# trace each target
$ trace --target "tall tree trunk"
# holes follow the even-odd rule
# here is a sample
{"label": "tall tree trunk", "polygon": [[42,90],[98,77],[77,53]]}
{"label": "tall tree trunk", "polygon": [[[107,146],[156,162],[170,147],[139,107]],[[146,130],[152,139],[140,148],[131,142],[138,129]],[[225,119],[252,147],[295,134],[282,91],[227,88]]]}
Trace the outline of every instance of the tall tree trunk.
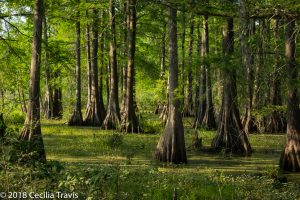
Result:
{"label": "tall tree trunk", "polygon": [[[88,96],[86,110],[86,116],[87,114],[88,109],[90,106],[92,95],[92,86],[91,69],[91,56],[90,39],[90,25],[91,24],[87,23],[86,28],[86,44],[87,62],[87,68],[88,86]],[[87,9],[86,12],[86,18],[89,19],[89,14]]]}
{"label": "tall tree trunk", "polygon": [[183,17],[182,22],[182,24],[181,47],[181,91],[182,101],[182,105],[185,105],[185,98],[184,100],[185,94],[185,86],[184,88],[185,82],[185,49],[186,31],[186,14],[184,10],[182,13]]}
{"label": "tall tree trunk", "polygon": [[176,96],[176,92],[175,92],[178,88],[178,57],[177,34],[177,25],[176,18],[177,12],[171,5],[168,9],[169,13],[168,29],[169,41],[169,113],[168,118],[163,135],[161,136],[156,148],[155,157],[159,160],[164,162],[181,163],[186,163],[187,161],[185,145],[184,134],[184,129],[182,121],[182,117],[179,110],[180,104],[180,100]]}
{"label": "tall tree trunk", "polygon": [[201,125],[203,124],[203,122],[205,115],[207,107],[206,88],[206,81],[207,83],[206,77],[205,55],[206,56],[208,52],[208,33],[206,33],[205,20],[203,21],[204,25],[204,30],[202,31],[201,42],[200,50],[200,54],[202,61],[202,63],[200,67],[200,71],[199,76],[200,74],[199,85],[199,98],[198,109],[197,115],[195,119],[194,128],[196,128]]}
{"label": "tall tree trunk", "polygon": [[188,70],[186,94],[186,100],[184,106],[183,115],[186,116],[194,116],[194,112],[193,97],[193,81],[192,64],[193,64],[192,59],[193,50],[194,32],[194,24],[193,19],[191,19],[190,30],[190,37],[188,53]]}
{"label": "tall tree trunk", "polygon": [[122,46],[123,50],[122,55],[123,57],[122,62],[123,60],[122,67],[122,74],[123,72],[122,81],[122,95],[121,110],[121,114],[122,116],[125,111],[125,107],[127,96],[127,72],[128,74],[127,66],[128,62],[127,64],[126,60],[128,48],[128,35],[127,33],[129,32],[128,25],[129,22],[128,21],[129,18],[127,16],[127,0],[124,0],[123,7],[123,42]]}
{"label": "tall tree trunk", "polygon": [[101,109],[104,109],[104,107],[100,107],[99,95],[98,78],[98,44],[99,22],[99,12],[97,9],[93,9],[93,14],[92,35],[92,42],[91,67],[91,101],[88,107],[86,112],[86,116],[84,120],[84,124],[86,125],[93,126],[101,126],[102,122],[103,122],[104,116],[100,115],[102,114]]}
{"label": "tall tree trunk", "polygon": [[298,68],[296,62],[296,38],[295,19],[287,18],[286,21],[285,44],[285,52],[287,76],[287,81],[288,91],[287,95],[288,97],[287,118],[287,122],[286,143],[280,159],[280,169],[287,171],[300,171],[300,118],[299,101],[297,93],[298,81]]}
{"label": "tall tree trunk", "polygon": [[[216,124],[214,114],[214,109],[212,95],[212,86],[211,82],[210,65],[206,60],[204,63],[205,68],[206,84],[205,82],[206,90],[206,97],[205,95],[206,101],[206,107],[205,114],[203,120],[202,125],[208,129],[214,129],[216,128]],[[203,27],[202,44],[205,45],[204,52],[205,50],[204,59],[206,59],[209,53],[209,39],[208,20],[208,16],[204,16]]]}
{"label": "tall tree trunk", "polygon": [[[163,82],[164,85],[167,82],[164,77],[165,73],[166,53],[166,44],[165,46],[166,40],[166,32],[167,24],[165,20],[165,18],[163,18],[163,20],[162,25],[163,23],[162,29],[163,27],[162,32],[161,46],[160,51],[160,78]],[[157,102],[158,104],[156,108],[154,113],[157,114],[162,113],[164,110],[164,105],[167,103],[164,101],[162,102]],[[164,9],[161,10],[161,15],[164,16]],[[165,94],[165,89],[164,91],[163,87],[161,93],[164,94]],[[167,114],[167,112],[164,113]],[[162,118],[164,118],[163,116]]]}
{"label": "tall tree trunk", "polygon": [[104,25],[105,14],[104,10],[102,10],[101,15],[101,24],[102,30],[100,34],[100,60],[99,77],[99,105],[101,109],[100,108],[100,113],[103,119],[105,118],[106,114],[106,110],[104,105],[103,92],[103,71],[105,68],[105,57],[104,59],[105,51],[105,27],[104,29],[105,23]]}
{"label": "tall tree trunk", "polygon": [[[80,39],[80,11],[77,12],[76,32],[76,102],[74,110],[72,115],[68,122],[68,125],[72,126],[75,125],[82,125],[83,121],[81,109],[81,62]],[[78,0],[77,3],[80,4],[80,0]]]}
{"label": "tall tree trunk", "polygon": [[223,78],[224,76],[223,85],[222,106],[220,114],[218,127],[217,134],[213,140],[212,147],[218,150],[225,149],[225,151],[230,152],[236,154],[242,154],[247,155],[251,154],[251,147],[248,138],[243,129],[240,119],[239,111],[237,105],[236,73],[235,68],[229,65],[234,49],[234,41],[233,22],[233,18],[229,17],[227,20],[227,25],[223,29],[223,47],[224,63]]}
{"label": "tall tree trunk", "polygon": [[110,0],[110,10],[109,14],[110,20],[110,31],[111,35],[110,42],[110,51],[109,55],[110,61],[110,84],[109,99],[106,118],[105,119],[102,127],[105,129],[116,129],[120,124],[120,113],[118,95],[118,75],[117,68],[116,47],[116,38],[115,17],[115,0]]}
{"label": "tall tree trunk", "polygon": [[[274,106],[278,106],[282,105],[281,92],[281,68],[282,64],[281,61],[281,57],[278,46],[280,46],[280,40],[281,40],[279,28],[281,19],[276,19],[275,23],[274,32],[274,36],[275,44],[276,46],[274,50],[276,55],[275,58],[274,71],[271,77],[271,81],[270,96],[269,104]],[[271,115],[267,117],[265,127],[265,131],[269,133],[275,133],[282,132],[286,131],[286,119],[283,112],[281,112],[276,110],[271,113]]]}
{"label": "tall tree trunk", "polygon": [[124,113],[122,113],[121,124],[121,131],[123,132],[130,133],[139,132],[141,131],[136,113],[135,106],[136,106],[135,99],[135,86],[134,88],[135,80],[135,61],[134,56],[135,58],[136,38],[136,0],[128,0],[129,11],[128,22],[129,28],[128,37],[129,47],[128,45],[129,53],[128,58],[127,89],[127,93],[125,101],[125,106]]}
{"label": "tall tree trunk", "polygon": [[34,29],[32,49],[31,67],[30,74],[30,79],[29,100],[28,109],[23,129],[19,137],[19,141],[28,142],[28,147],[27,145],[26,153],[33,153],[32,159],[36,159],[42,162],[46,162],[46,155],[41,131],[40,118],[40,104],[39,100],[40,96],[40,74],[41,56],[42,30],[43,6],[43,0],[35,0],[34,17]]}
{"label": "tall tree trunk", "polygon": [[246,95],[246,99],[245,112],[242,120],[242,124],[245,132],[246,133],[252,132],[257,130],[256,128],[254,119],[251,114],[252,107],[253,93],[253,86],[252,88],[253,80],[253,61],[254,59],[252,54],[251,53],[251,47],[248,42],[250,37],[254,35],[254,31],[255,23],[251,23],[250,19],[243,20],[246,16],[245,1],[243,0],[239,0],[239,9],[238,13],[239,17],[239,34],[240,40],[241,58],[241,62],[244,67],[245,67],[246,75],[245,73],[246,80],[245,89]]}
{"label": "tall tree trunk", "polygon": [[52,101],[53,97],[52,88],[50,83],[51,81],[51,69],[49,65],[48,64],[48,32],[47,21],[46,16],[43,20],[44,30],[44,59],[45,77],[45,83],[46,87],[45,92],[45,96],[44,109],[45,107],[44,113],[44,117],[47,119],[51,119],[52,115],[53,105]]}

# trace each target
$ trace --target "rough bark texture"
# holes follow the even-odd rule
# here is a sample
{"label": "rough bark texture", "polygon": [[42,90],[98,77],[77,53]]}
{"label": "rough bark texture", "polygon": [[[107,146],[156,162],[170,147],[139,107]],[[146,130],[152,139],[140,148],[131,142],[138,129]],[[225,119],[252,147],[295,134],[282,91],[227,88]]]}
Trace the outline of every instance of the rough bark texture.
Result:
{"label": "rough bark texture", "polygon": [[39,100],[40,96],[40,74],[41,56],[42,30],[43,4],[43,0],[35,0],[34,19],[34,31],[32,49],[31,67],[30,74],[30,79],[29,100],[28,109],[25,121],[24,126],[19,137],[19,141],[28,142],[28,147],[27,145],[26,153],[32,153],[34,154],[32,158],[36,159],[42,162],[46,162],[46,156],[43,141],[41,130],[40,119],[40,104]]}
{"label": "rough bark texture", "polygon": [[156,148],[155,157],[159,160],[164,162],[181,163],[187,163],[185,144],[184,137],[184,130],[183,126],[181,113],[179,112],[180,100],[176,96],[175,91],[178,87],[178,57],[177,34],[177,24],[176,19],[177,11],[173,8],[169,6],[168,36],[169,34],[169,113],[168,118],[163,135],[161,136]]}
{"label": "rough bark texture", "polygon": [[[77,16],[78,20],[76,23],[76,102],[74,110],[72,115],[68,122],[68,125],[73,126],[78,125],[76,126],[82,125],[83,121],[81,109],[81,58],[80,53],[81,55],[80,46],[80,23],[79,19],[80,17],[80,13],[78,10]],[[80,2],[80,0],[78,0],[78,5]]]}
{"label": "rough bark texture", "polygon": [[296,47],[296,37],[295,20],[289,18],[286,20],[285,47],[285,52],[288,88],[288,94],[287,92],[288,99],[287,118],[287,122],[286,143],[285,148],[282,153],[280,160],[280,169],[287,171],[300,171],[300,117],[299,102],[297,92],[298,80],[297,82],[298,76],[298,71],[296,61],[296,53],[295,55]]}
{"label": "rough bark texture", "polygon": [[135,72],[135,61],[134,57],[135,57],[136,34],[136,0],[128,0],[129,12],[128,18],[129,18],[128,22],[129,24],[128,40],[129,44],[128,49],[129,49],[127,73],[127,93],[125,101],[125,106],[122,114],[121,121],[121,130],[122,132],[131,133],[137,133],[141,131],[139,124],[139,121],[136,114],[135,105],[136,107],[135,98],[135,92],[134,88],[135,78],[134,80]]}
{"label": "rough bark texture", "polygon": [[224,58],[223,85],[222,106],[220,114],[218,127],[217,134],[213,140],[212,147],[218,150],[225,149],[226,152],[230,152],[236,154],[240,154],[247,155],[251,154],[251,147],[248,138],[243,129],[240,119],[239,111],[237,105],[237,100],[236,77],[236,72],[234,66],[230,66],[228,60],[231,59],[234,49],[234,41],[233,22],[233,18],[229,17],[227,21],[227,25],[223,28],[223,50]]}
{"label": "rough bark texture", "polygon": [[186,99],[184,104],[183,115],[186,116],[194,116],[194,112],[193,97],[193,82],[192,63],[193,44],[194,38],[194,23],[195,22],[191,21],[190,28],[190,37],[188,53],[188,70],[186,94]]}
{"label": "rough bark texture", "polygon": [[102,127],[105,129],[115,129],[120,126],[120,113],[118,97],[118,75],[117,68],[116,47],[116,38],[115,17],[115,2],[114,0],[110,0],[110,10],[109,14],[110,18],[110,32],[111,36],[110,41],[110,51],[109,55],[110,61],[110,84],[109,99],[106,118],[105,119]]}
{"label": "rough bark texture", "polygon": [[99,95],[98,80],[98,61],[97,63],[98,55],[98,30],[99,25],[98,20],[99,14],[98,10],[94,9],[93,10],[93,15],[92,36],[92,44],[91,65],[91,96],[90,103],[87,108],[86,112],[86,116],[84,120],[84,124],[86,125],[93,126],[101,126],[104,118],[102,115],[101,108],[103,111],[104,107],[100,107]]}

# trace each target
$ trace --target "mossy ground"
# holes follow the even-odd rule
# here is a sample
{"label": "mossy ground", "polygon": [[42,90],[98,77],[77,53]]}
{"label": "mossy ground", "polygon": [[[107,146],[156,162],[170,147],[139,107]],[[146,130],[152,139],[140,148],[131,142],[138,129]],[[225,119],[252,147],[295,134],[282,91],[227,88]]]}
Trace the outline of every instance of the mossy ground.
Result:
{"label": "mossy ground", "polygon": [[[249,134],[251,144],[254,151],[251,157],[239,157],[223,153],[213,153],[203,150],[196,150],[191,147],[194,130],[190,128],[191,119],[185,119],[185,140],[187,148],[188,163],[183,165],[175,165],[157,162],[153,157],[154,151],[161,132],[163,128],[156,116],[150,114],[144,116],[144,123],[149,130],[156,130],[155,134],[127,134],[121,135],[115,131],[104,131],[96,127],[68,127],[61,121],[43,121],[42,130],[48,161],[59,161],[64,167],[63,171],[52,170],[38,179],[27,179],[29,175],[34,177],[35,171],[28,168],[28,174],[24,174],[22,167],[12,167],[5,172],[1,171],[0,182],[9,182],[7,186],[2,186],[1,190],[16,189],[46,191],[44,190],[74,192],[78,193],[81,199],[171,199],[175,187],[178,199],[300,199],[299,187],[300,183],[300,174],[284,174],[278,173],[278,166],[280,154],[284,143],[284,134]],[[216,131],[208,131],[200,130],[199,133],[202,138],[204,149],[208,149]],[[25,179],[23,183],[10,181],[14,177]],[[280,177],[287,177],[287,183],[281,183]],[[9,170],[15,175],[7,175]]]}

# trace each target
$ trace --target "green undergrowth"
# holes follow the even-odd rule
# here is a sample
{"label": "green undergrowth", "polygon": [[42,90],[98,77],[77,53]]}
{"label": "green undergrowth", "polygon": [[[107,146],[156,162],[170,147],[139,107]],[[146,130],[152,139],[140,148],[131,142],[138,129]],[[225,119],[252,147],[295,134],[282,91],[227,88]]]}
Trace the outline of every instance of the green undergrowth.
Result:
{"label": "green undergrowth", "polygon": [[[176,165],[161,163],[153,159],[153,156],[157,142],[163,129],[156,115],[149,114],[142,117],[152,131],[151,133],[130,134],[124,134],[113,131],[104,131],[97,127],[69,127],[63,124],[63,120],[59,121],[42,121],[42,129],[48,162],[43,164],[20,165],[9,162],[11,146],[2,143],[1,147],[0,170],[0,183],[0,191],[55,192],[77,193],[80,199],[172,199],[175,190],[178,199],[300,199],[300,176],[296,174],[282,174],[278,172],[278,163],[284,140],[284,134],[271,135],[267,134],[253,134],[249,136],[254,153],[249,157],[239,157],[221,152],[216,154],[205,150],[209,148],[216,131],[197,130],[199,135],[202,139],[203,149],[193,149],[191,144],[195,130],[191,129],[192,119],[185,119],[185,139],[188,157],[188,163],[183,165]],[[15,137],[11,132],[10,137]]]}

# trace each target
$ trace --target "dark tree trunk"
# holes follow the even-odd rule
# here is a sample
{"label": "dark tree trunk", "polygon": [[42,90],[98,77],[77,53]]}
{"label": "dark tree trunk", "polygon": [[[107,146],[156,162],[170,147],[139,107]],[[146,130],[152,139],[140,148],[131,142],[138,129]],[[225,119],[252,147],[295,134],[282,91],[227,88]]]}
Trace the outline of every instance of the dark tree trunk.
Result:
{"label": "dark tree trunk", "polygon": [[181,163],[186,163],[187,161],[184,136],[184,131],[181,114],[179,110],[180,104],[180,100],[176,96],[176,92],[174,91],[178,89],[178,57],[177,34],[177,24],[176,19],[177,11],[173,8],[169,6],[168,36],[169,34],[169,113],[168,118],[163,135],[161,136],[156,148],[155,157],[159,160],[164,162]]}
{"label": "dark tree trunk", "polygon": [[105,14],[104,10],[102,10],[101,15],[101,27],[103,28],[100,34],[100,60],[99,77],[99,105],[101,109],[100,108],[100,113],[103,119],[105,118],[106,114],[106,110],[104,105],[103,92],[103,71],[105,68],[105,61],[104,57],[105,53],[105,32],[103,27],[105,26],[104,21]]}
{"label": "dark tree trunk", "polygon": [[116,129],[120,124],[120,113],[118,97],[118,75],[117,68],[116,47],[116,38],[115,17],[115,0],[110,0],[110,10],[109,14],[110,18],[110,32],[111,36],[110,41],[110,51],[109,55],[110,61],[110,84],[109,99],[106,118],[105,119],[102,127],[105,129]]}
{"label": "dark tree trunk", "polygon": [[[82,125],[83,121],[81,109],[81,58],[80,53],[81,55],[80,46],[80,11],[77,12],[76,32],[76,102],[74,110],[72,115],[68,122],[68,125],[72,126],[77,125],[77,126]],[[80,4],[80,0],[78,0],[77,3]]]}
{"label": "dark tree trunk", "polygon": [[[52,108],[52,119],[61,119],[63,115],[62,97],[62,90],[60,86],[55,86],[54,90],[53,88],[53,93],[52,98],[53,96],[52,103],[53,103]],[[59,74],[58,72],[55,76],[55,79],[59,79]]]}
{"label": "dark tree trunk", "polygon": [[286,141],[285,148],[282,153],[280,160],[280,169],[287,171],[300,171],[300,117],[299,102],[297,93],[298,81],[298,68],[296,62],[296,36],[295,19],[287,18],[286,22],[285,43],[285,53],[287,72],[287,81],[288,91],[287,96],[288,96],[287,119],[287,124]]}
{"label": "dark tree trunk", "polygon": [[25,149],[26,153],[33,153],[32,158],[38,160],[42,162],[46,162],[46,155],[41,131],[40,118],[40,104],[39,100],[40,96],[40,73],[41,57],[42,31],[43,5],[43,0],[35,0],[34,17],[34,29],[32,51],[31,65],[30,76],[30,82],[29,99],[28,110],[25,121],[23,129],[19,137],[19,141],[28,142],[28,146],[26,150]]}
{"label": "dark tree trunk", "polygon": [[7,127],[4,122],[3,115],[3,113],[0,113],[0,138],[4,136],[5,134],[6,129]]}
{"label": "dark tree trunk", "polygon": [[[281,92],[281,68],[282,64],[281,61],[281,57],[278,46],[279,46],[281,38],[279,28],[281,19],[276,19],[275,23],[274,32],[274,37],[276,46],[274,50],[275,50],[275,54],[276,56],[275,60],[274,71],[271,77],[270,100],[269,104],[274,106],[278,106],[282,105]],[[275,133],[282,132],[286,131],[286,119],[283,112],[281,112],[276,110],[271,113],[271,115],[266,118],[265,131],[269,133]]]}
{"label": "dark tree trunk", "polygon": [[90,103],[86,111],[86,116],[84,120],[84,124],[86,125],[93,126],[101,126],[102,122],[103,122],[104,116],[100,115],[102,114],[101,110],[105,108],[100,106],[100,99],[98,83],[98,61],[97,63],[98,57],[98,43],[99,21],[99,11],[95,9],[93,9],[93,14],[92,35],[92,41],[91,68],[91,96]]}
{"label": "dark tree trunk", "polygon": [[185,105],[184,97],[185,95],[185,86],[184,88],[185,82],[185,49],[186,31],[186,19],[185,15],[186,15],[184,11],[183,10],[182,15],[183,15],[182,24],[181,47],[181,91],[182,101],[182,105]]}
{"label": "dark tree trunk", "polygon": [[[210,70],[210,65],[206,60],[205,62],[205,68],[206,84],[205,82],[206,90],[206,108],[205,113],[202,124],[204,127],[210,130],[212,129],[216,129],[216,124],[214,114],[214,109],[212,95],[212,88]],[[204,59],[208,56],[209,52],[209,40],[208,21],[208,16],[204,16],[202,38],[202,43],[205,47],[204,50],[205,54],[204,55]]]}
{"label": "dark tree trunk", "polygon": [[188,53],[188,72],[187,83],[186,100],[184,106],[183,115],[186,116],[194,116],[194,112],[193,97],[193,84],[192,63],[193,65],[192,58],[193,51],[194,31],[194,23],[192,20],[194,19],[191,19],[190,30],[190,37]]}
{"label": "dark tree trunk", "polygon": [[139,121],[136,114],[135,105],[136,105],[135,100],[135,92],[134,88],[135,78],[134,80],[135,72],[135,62],[134,55],[135,57],[136,39],[136,0],[128,0],[129,11],[128,20],[129,29],[128,36],[128,40],[129,44],[128,49],[129,49],[127,74],[127,95],[126,95],[124,111],[122,114],[121,123],[121,130],[122,132],[131,133],[136,133],[141,131],[139,124]]}
{"label": "dark tree trunk", "polygon": [[[90,39],[90,25],[91,24],[87,23],[86,28],[86,44],[87,62],[87,68],[88,86],[88,97],[87,101],[86,112],[88,111],[88,109],[90,106],[92,95],[92,86],[91,69],[91,56]],[[86,18],[89,19],[88,10],[86,10]],[[85,114],[87,115],[87,113]]]}
{"label": "dark tree trunk", "polygon": [[236,72],[235,68],[229,65],[229,59],[231,59],[234,49],[234,41],[233,22],[233,18],[229,17],[227,21],[227,25],[223,31],[223,47],[224,63],[223,78],[224,76],[223,85],[222,106],[220,114],[218,127],[217,134],[213,140],[212,147],[218,150],[225,149],[226,152],[230,152],[236,154],[242,154],[247,155],[251,154],[251,147],[248,138],[243,129],[240,119],[239,111],[237,105],[237,100],[236,77]]}

